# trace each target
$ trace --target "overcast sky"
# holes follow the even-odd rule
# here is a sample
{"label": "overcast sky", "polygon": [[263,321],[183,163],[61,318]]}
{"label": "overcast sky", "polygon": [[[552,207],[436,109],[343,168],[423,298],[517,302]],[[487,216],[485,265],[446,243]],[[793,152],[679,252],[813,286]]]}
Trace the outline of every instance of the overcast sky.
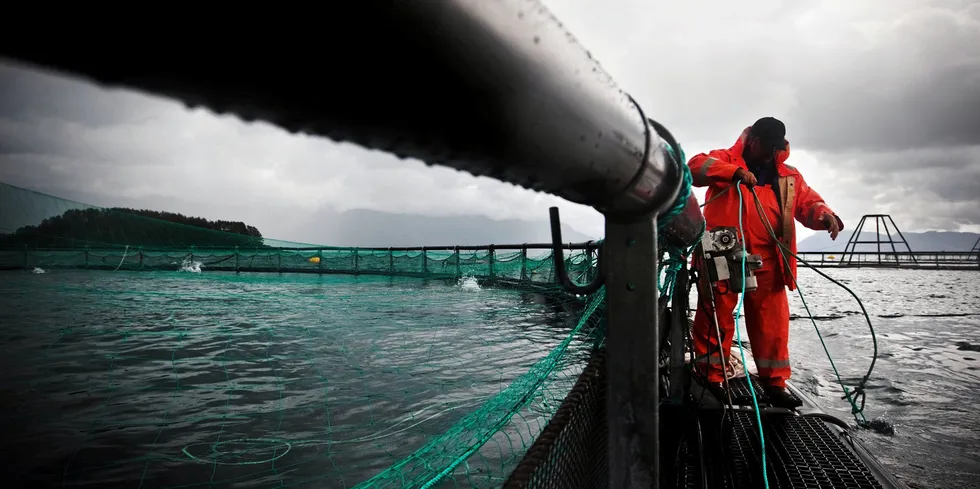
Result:
{"label": "overcast sky", "polygon": [[[904,230],[980,230],[980,3],[954,0],[726,1],[673,2],[644,0],[550,0],[546,3],[614,78],[643,105],[646,113],[666,125],[679,139],[689,155],[732,145],[742,129],[764,115],[785,120],[793,152],[790,160],[852,228],[863,213],[890,213]],[[0,181],[100,205],[134,205],[219,219],[246,220],[269,237],[296,239],[294,225],[324,210],[357,208],[430,214],[481,214],[494,218],[544,219],[557,199],[501,183],[316,138],[292,135],[263,123],[248,124],[201,110],[191,111],[172,101],[55,77],[7,64],[0,66]],[[601,237],[602,217],[589,208],[562,203],[563,216],[576,230]]]}

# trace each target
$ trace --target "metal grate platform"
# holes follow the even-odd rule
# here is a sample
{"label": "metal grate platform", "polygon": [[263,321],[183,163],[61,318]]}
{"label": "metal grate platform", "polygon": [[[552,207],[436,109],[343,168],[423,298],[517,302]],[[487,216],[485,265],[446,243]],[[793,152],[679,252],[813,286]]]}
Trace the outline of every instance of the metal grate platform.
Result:
{"label": "metal grate platform", "polygon": [[[685,405],[674,405],[661,408],[661,455],[662,487],[690,489],[756,489],[763,487],[759,436],[754,411],[738,410],[727,415],[720,409],[708,409],[698,412]],[[608,487],[607,446],[605,416],[605,348],[596,351],[553,419],[535,441],[503,486],[507,489],[603,489]],[[848,444],[844,435],[819,418],[770,413],[763,416],[769,485],[773,489],[888,489],[896,486],[882,484],[863,459]],[[741,389],[751,404],[745,379],[736,379],[731,387]]]}
{"label": "metal grate platform", "polygon": [[701,487],[700,474],[700,461],[698,455],[696,443],[690,443],[685,439],[681,443],[677,451],[676,463],[672,466],[675,468],[674,478],[675,484],[673,487],[680,489],[697,489]]}
{"label": "metal grate platform", "polygon": [[[844,441],[842,437],[823,421],[815,418],[787,415],[768,416],[763,418],[766,439],[767,471],[770,488],[836,489],[840,488],[879,489],[883,487],[866,465]],[[706,466],[720,469],[709,472],[709,487],[737,489],[763,487],[758,426],[753,412],[735,412],[722,423],[719,413],[709,415],[703,422],[706,431],[715,430],[704,437]],[[725,426],[718,432],[718,426]]]}
{"label": "metal grate platform", "polygon": [[[733,404],[743,406],[753,406],[752,398],[747,379],[744,377],[729,379]],[[756,377],[752,377],[752,381],[758,401],[762,404],[768,404],[768,398],[765,393],[761,384]],[[790,389],[786,392],[793,398],[799,401],[799,399]]]}

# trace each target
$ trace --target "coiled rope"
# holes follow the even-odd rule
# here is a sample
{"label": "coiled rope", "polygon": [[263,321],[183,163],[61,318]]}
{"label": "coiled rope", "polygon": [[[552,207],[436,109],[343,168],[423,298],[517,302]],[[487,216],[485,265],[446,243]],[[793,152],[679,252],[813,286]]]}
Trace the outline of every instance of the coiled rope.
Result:
{"label": "coiled rope", "polygon": [[[777,248],[784,265],[789,266],[788,254],[805,266],[844,290],[855,299],[868,326],[871,336],[873,349],[871,361],[867,372],[853,389],[849,389],[842,379],[821,332],[807,303],[795,275],[791,277],[794,285],[831,366],[838,384],[840,385],[844,394],[841,399],[847,400],[851,407],[851,413],[859,427],[868,428],[870,424],[863,413],[866,403],[866,386],[872,374],[878,355],[878,348],[876,334],[868,312],[860,298],[850,288],[821,271],[795,253],[779,240],[774,231],[762,208],[761,202],[753,187],[748,187],[753,197],[757,213],[764,224],[770,236],[778,246]],[[739,193],[739,232],[742,233],[741,213],[743,204],[742,192],[740,187],[741,179],[733,183]],[[700,206],[702,207],[726,193],[732,187],[728,187]],[[743,276],[745,264],[743,258]]]}
{"label": "coiled rope", "polygon": [[[863,413],[866,399],[865,388],[872,374],[878,355],[878,348],[876,336],[870,317],[862,301],[850,288],[822,272],[797,255],[778,239],[763,211],[761,203],[754,189],[750,186],[750,191],[754,198],[757,212],[770,235],[778,245],[778,249],[784,264],[788,267],[789,263],[786,253],[794,257],[798,261],[828,280],[848,292],[857,302],[869,328],[873,346],[872,358],[867,372],[852,391],[843,382],[830,352],[803,295],[795,276],[792,276],[792,280],[827,357],[837,380],[845,395],[840,399],[846,399],[851,405],[851,412],[859,426],[864,428],[871,427]],[[740,197],[740,212],[741,210],[741,189],[738,189]]]}

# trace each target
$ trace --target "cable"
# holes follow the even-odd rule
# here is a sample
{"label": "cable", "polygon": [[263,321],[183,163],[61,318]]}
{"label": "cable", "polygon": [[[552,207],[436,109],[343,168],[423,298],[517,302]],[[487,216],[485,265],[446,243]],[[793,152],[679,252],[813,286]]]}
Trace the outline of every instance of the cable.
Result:
{"label": "cable", "polygon": [[731,189],[731,186],[728,186],[716,195],[698,207],[703,208],[712,202],[716,200],[722,196],[726,193]]}
{"label": "cable", "polygon": [[865,387],[873,371],[878,354],[878,349],[876,335],[868,313],[860,298],[848,287],[817,269],[789,249],[779,240],[764,213],[761,202],[754,189],[750,186],[750,191],[754,198],[757,212],[770,235],[777,244],[780,255],[785,265],[789,268],[789,261],[785,254],[788,253],[812,270],[845,290],[856,300],[868,325],[871,334],[873,345],[873,352],[872,359],[867,372],[852,392],[844,384],[842,380],[822,335],[811,313],[796,279],[795,275],[791,274],[794,286],[797,290],[808,316],[812,323],[837,379],[844,392],[844,398],[851,404],[852,412],[859,427],[870,427],[863,413],[866,399]]}
{"label": "cable", "polygon": [[[754,408],[759,429],[764,487],[769,489],[768,474],[766,460],[766,452],[764,431],[757,397],[750,374],[749,374],[740,335],[738,324],[744,304],[745,290],[739,296],[738,302],[735,309],[735,334],[739,349],[742,362],[743,370],[746,376],[753,403]],[[742,221],[742,215],[743,199],[740,182],[736,181],[734,184],[738,193],[739,202],[738,228],[740,235],[740,239],[745,243],[744,231]],[[746,280],[746,254],[742,252],[741,263],[742,283],[745,284]]]}

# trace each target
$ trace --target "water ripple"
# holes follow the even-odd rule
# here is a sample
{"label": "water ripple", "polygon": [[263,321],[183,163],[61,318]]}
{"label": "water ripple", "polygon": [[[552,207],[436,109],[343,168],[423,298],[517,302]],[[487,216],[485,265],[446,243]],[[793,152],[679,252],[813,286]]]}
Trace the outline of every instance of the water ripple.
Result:
{"label": "water ripple", "polygon": [[3,454],[24,482],[92,487],[125,484],[147,487],[266,486],[289,480],[291,485],[351,485],[364,480],[416,450],[504,388],[546,354],[569,332],[574,315],[519,292],[448,286],[441,282],[359,277],[58,271],[42,275],[0,274],[0,342],[4,345],[1,416],[7,427]]}
{"label": "water ripple", "polygon": [[[136,487],[347,487],[363,481],[433,439],[516,379],[568,335],[575,315],[534,295],[433,282],[369,277],[257,274],[53,271],[45,274],[0,273],[0,344],[3,348],[0,414],[4,426],[2,455],[12,476],[39,486],[106,487],[124,484]],[[895,434],[858,433],[891,470],[918,487],[969,487],[980,475],[980,322],[980,275],[968,272],[834,270],[829,273],[848,284],[864,299],[878,334],[880,357],[866,392],[868,418],[888,420]],[[867,370],[872,340],[856,303],[845,293],[803,269],[800,283],[845,383],[854,385]],[[818,398],[825,408],[848,418],[849,410],[800,301],[791,293],[791,348],[795,382]],[[547,419],[536,413],[565,394],[560,385],[549,388],[549,397],[536,399],[514,426],[489,442],[499,454],[528,443]],[[481,453],[481,463],[498,468],[505,462]],[[470,476],[499,481],[504,475],[499,470]],[[466,475],[446,483],[468,486]],[[572,348],[570,358],[582,358],[586,352]]]}

